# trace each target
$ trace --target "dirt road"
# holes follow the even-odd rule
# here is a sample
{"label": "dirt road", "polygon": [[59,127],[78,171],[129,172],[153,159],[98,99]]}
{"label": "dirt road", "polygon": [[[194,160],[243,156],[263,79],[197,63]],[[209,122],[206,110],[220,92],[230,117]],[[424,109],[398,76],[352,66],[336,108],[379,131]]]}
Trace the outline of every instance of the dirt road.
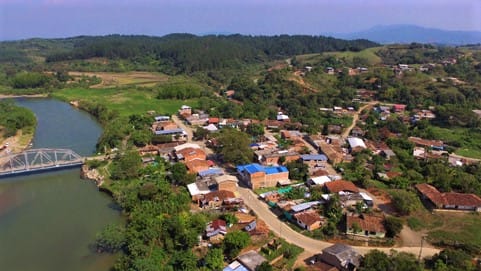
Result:
{"label": "dirt road", "polygon": [[351,131],[356,125],[357,122],[359,118],[359,114],[365,109],[369,108],[380,102],[377,101],[372,101],[364,105],[357,110],[353,116],[353,119],[351,124],[341,135],[343,139],[346,139],[349,135]]}
{"label": "dirt road", "polygon": [[[244,200],[245,204],[255,212],[259,217],[263,219],[268,226],[275,234],[300,247],[304,248],[305,251],[312,254],[316,254],[325,248],[332,245],[332,243],[313,239],[305,236],[295,231],[281,221],[270,211],[268,205],[259,200],[257,196],[250,189],[239,187],[239,192]],[[392,248],[380,247],[353,247],[363,255],[371,250],[376,249],[389,253],[391,249],[404,252],[412,253],[416,255],[419,255],[421,247],[396,247]],[[431,256],[441,251],[438,249],[427,247],[423,247],[421,253],[423,257]]]}

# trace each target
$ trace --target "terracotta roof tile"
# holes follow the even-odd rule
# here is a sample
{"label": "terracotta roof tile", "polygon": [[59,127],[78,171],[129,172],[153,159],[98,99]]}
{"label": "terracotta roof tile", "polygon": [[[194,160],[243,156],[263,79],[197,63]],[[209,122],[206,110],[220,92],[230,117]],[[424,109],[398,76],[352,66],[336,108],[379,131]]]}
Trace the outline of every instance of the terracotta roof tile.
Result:
{"label": "terracotta roof tile", "polygon": [[346,222],[349,229],[350,228],[352,227],[353,223],[357,223],[363,231],[376,232],[386,232],[384,225],[384,218],[375,216],[363,215],[362,217],[356,216],[347,216]]}
{"label": "terracotta roof tile", "polygon": [[352,182],[348,181],[340,180],[335,180],[337,181],[333,181],[325,183],[326,188],[327,188],[330,193],[338,193],[342,191],[347,191],[355,193],[357,193],[360,191],[359,190]]}

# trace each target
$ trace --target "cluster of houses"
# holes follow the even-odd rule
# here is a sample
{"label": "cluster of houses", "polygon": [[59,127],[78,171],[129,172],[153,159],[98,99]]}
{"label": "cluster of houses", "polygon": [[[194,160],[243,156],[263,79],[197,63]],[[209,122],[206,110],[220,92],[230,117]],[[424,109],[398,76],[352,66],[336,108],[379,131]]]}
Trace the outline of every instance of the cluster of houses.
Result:
{"label": "cluster of houses", "polygon": [[[348,245],[338,243],[322,249],[321,253],[314,256],[311,261],[311,270],[334,271],[350,271],[358,269],[363,256],[352,247]],[[252,250],[240,255],[236,259],[223,269],[223,271],[255,271],[262,263],[267,262],[266,258],[256,251]],[[279,249],[279,244],[273,242],[267,245],[273,249]]]}

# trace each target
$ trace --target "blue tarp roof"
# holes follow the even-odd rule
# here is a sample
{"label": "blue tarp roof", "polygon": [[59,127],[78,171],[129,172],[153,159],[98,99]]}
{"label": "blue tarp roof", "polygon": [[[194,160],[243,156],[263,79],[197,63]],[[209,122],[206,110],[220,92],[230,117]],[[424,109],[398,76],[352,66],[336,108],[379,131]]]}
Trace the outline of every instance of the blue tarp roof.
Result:
{"label": "blue tarp roof", "polygon": [[313,160],[316,161],[327,161],[327,157],[325,155],[321,154],[304,154],[306,155],[301,155],[301,159],[305,161]]}
{"label": "blue tarp roof", "polygon": [[208,176],[211,175],[218,175],[223,174],[223,170],[220,168],[210,168],[210,169],[202,171],[201,171],[197,174],[202,177]]}
{"label": "blue tarp roof", "polygon": [[265,167],[256,163],[252,163],[254,164],[241,165],[237,166],[237,170],[241,172],[246,170],[249,174],[253,174],[259,172],[264,172],[268,175],[271,174],[275,174],[281,172],[288,172],[288,170],[286,167],[282,166],[269,167]]}

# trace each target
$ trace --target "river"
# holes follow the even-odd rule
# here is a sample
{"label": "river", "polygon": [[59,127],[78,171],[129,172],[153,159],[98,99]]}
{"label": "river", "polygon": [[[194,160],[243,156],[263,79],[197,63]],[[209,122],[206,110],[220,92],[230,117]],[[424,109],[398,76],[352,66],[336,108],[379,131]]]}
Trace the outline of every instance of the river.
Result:
{"label": "river", "polygon": [[[107,254],[97,254],[92,247],[97,232],[109,223],[122,223],[122,219],[118,210],[110,197],[98,191],[94,183],[79,178],[79,168],[26,176],[0,179],[0,270],[17,271],[77,271],[107,271],[114,263],[116,256]],[[70,148],[82,156],[91,155],[95,150],[95,144],[102,131],[100,125],[88,114],[72,107],[66,103],[51,99],[17,99],[16,103],[33,111],[37,117],[38,122],[32,148]]]}

